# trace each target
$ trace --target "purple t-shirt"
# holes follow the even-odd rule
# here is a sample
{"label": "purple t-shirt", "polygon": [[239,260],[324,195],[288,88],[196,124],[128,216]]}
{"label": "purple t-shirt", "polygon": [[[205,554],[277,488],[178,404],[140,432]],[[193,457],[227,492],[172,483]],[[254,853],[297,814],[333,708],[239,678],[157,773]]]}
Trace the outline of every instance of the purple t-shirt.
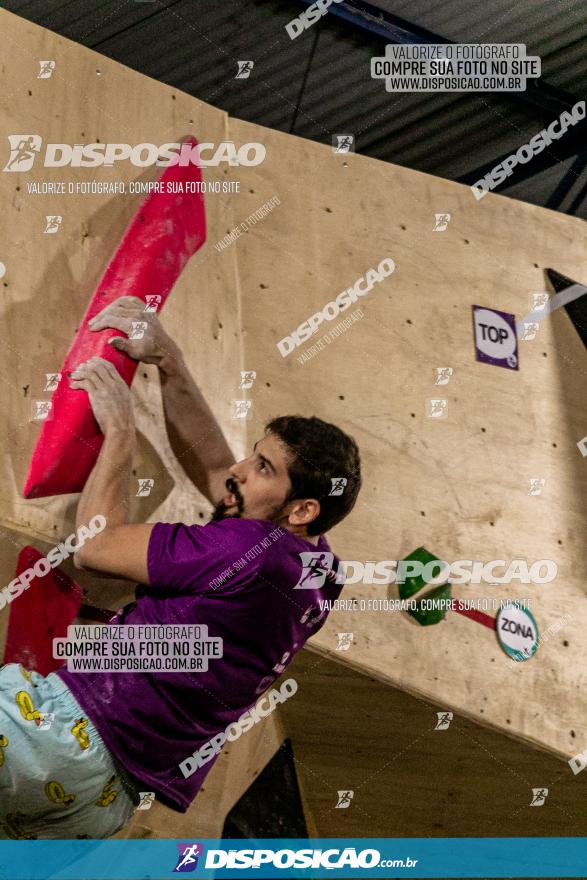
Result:
{"label": "purple t-shirt", "polygon": [[[324,623],[329,611],[319,609],[320,600],[336,600],[343,586],[335,581],[339,563],[322,535],[317,546],[268,521],[232,518],[202,526],[156,523],[148,545],[148,569],[151,586],[138,585],[135,604],[118,613],[112,624],[199,624],[208,626],[208,636],[223,639],[223,658],[209,658],[207,672],[68,672],[64,665],[57,671],[95,725],[111,754],[123,767],[168,806],[185,813],[218,755],[186,778],[179,765],[256,703],[307,641]],[[312,558],[321,559],[313,575]],[[307,589],[294,589],[302,579]]]}

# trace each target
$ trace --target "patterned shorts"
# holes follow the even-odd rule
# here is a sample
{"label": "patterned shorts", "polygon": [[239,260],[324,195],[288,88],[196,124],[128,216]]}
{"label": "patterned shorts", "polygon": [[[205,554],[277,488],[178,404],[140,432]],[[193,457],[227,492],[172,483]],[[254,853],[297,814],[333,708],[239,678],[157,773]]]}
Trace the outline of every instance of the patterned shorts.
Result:
{"label": "patterned shorts", "polygon": [[94,726],[62,680],[54,672],[45,677],[34,671],[29,672],[17,663],[0,666],[0,839],[101,839],[113,835],[129,821],[140,799],[134,785],[116,765]]}

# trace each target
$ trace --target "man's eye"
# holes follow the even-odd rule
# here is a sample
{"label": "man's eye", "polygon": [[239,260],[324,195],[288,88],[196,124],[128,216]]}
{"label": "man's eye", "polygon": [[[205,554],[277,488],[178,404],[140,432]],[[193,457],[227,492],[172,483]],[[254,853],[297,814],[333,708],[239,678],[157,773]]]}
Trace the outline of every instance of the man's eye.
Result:
{"label": "man's eye", "polygon": [[259,466],[260,470],[265,470],[267,469],[266,464],[265,462],[261,460],[259,463]]}

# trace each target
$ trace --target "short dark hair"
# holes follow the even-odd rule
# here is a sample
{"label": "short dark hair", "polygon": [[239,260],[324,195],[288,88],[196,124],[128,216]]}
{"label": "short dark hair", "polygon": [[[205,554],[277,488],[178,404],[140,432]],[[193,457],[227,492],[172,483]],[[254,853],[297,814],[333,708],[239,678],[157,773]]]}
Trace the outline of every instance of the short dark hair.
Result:
{"label": "short dark hair", "polygon": [[[265,431],[270,432],[282,441],[289,449],[288,474],[293,488],[286,500],[313,498],[319,500],[321,509],[318,517],[307,526],[307,535],[314,536],[322,534],[335,526],[350,513],[354,506],[361,486],[360,459],[359,449],[355,440],[336,426],[315,417],[309,418],[296,415],[275,418],[265,425]],[[341,477],[347,480],[341,495],[329,495],[333,487],[331,480]]]}

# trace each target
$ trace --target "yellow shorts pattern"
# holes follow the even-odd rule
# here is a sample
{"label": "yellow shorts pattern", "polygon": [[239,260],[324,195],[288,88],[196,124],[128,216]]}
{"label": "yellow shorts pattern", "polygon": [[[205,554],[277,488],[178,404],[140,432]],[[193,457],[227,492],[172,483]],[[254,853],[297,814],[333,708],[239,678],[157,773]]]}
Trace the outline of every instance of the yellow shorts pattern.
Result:
{"label": "yellow shorts pattern", "polygon": [[18,664],[11,663],[0,667],[0,839],[102,839],[113,835],[129,821],[140,798],[133,785],[117,768],[96,729],[59,676],[53,673],[45,677],[34,671],[28,671]]}

